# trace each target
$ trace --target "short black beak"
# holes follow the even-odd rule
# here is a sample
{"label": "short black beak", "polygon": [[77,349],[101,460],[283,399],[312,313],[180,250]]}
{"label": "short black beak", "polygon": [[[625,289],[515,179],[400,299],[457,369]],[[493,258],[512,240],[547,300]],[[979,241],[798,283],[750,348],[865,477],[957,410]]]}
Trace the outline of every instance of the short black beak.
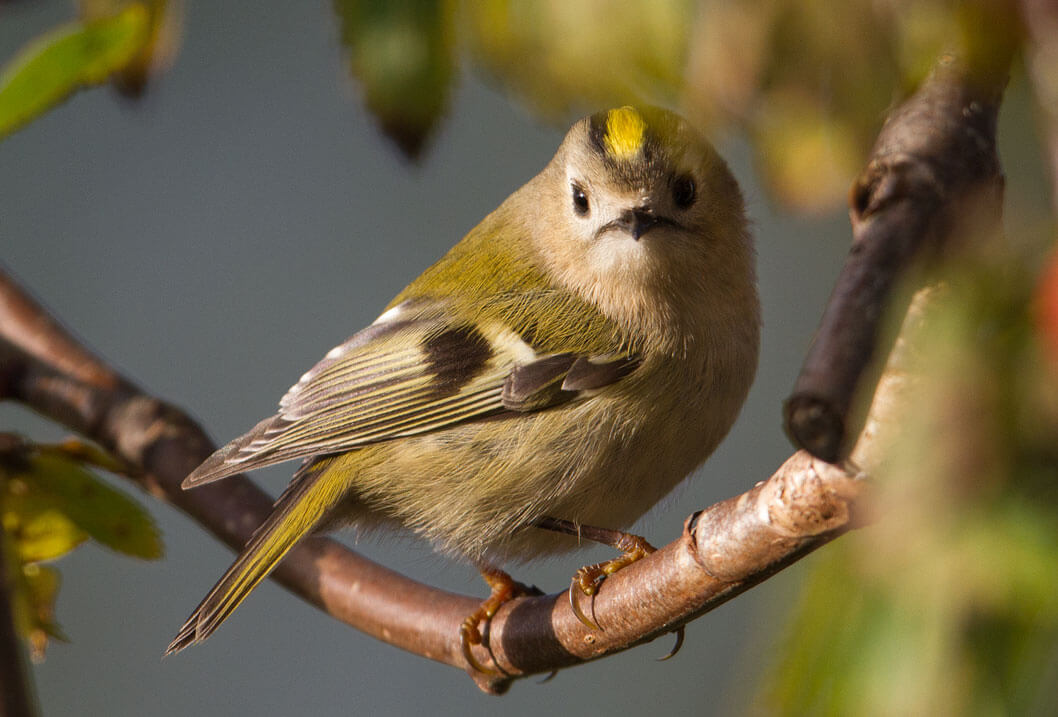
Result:
{"label": "short black beak", "polygon": [[645,234],[660,223],[662,220],[654,214],[652,210],[648,208],[638,208],[625,211],[621,216],[614,224],[625,231],[632,235],[634,239],[638,240]]}

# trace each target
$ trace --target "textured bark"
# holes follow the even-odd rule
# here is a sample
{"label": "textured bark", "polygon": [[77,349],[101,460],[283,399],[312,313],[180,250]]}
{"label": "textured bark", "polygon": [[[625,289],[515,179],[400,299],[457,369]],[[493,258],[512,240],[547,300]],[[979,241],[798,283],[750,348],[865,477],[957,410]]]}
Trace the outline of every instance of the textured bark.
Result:
{"label": "textured bark", "polygon": [[889,349],[883,326],[886,315],[903,316],[910,294],[895,291],[915,265],[935,257],[956,238],[980,235],[981,226],[996,227],[1001,215],[1003,180],[996,148],[996,130],[998,111],[1006,81],[1006,63],[1001,71],[971,69],[950,57],[943,58],[923,86],[889,116],[876,142],[870,160],[852,188],[849,202],[854,241],[793,390],[784,407],[785,428],[796,445],[831,463],[846,458],[861,428],[864,414],[855,407],[868,405],[878,376],[869,369],[882,366]]}

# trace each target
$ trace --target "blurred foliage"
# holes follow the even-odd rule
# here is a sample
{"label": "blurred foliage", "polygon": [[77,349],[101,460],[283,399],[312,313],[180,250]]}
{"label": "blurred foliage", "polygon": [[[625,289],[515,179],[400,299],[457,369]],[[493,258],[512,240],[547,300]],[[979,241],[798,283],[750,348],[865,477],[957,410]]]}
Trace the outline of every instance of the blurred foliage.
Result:
{"label": "blurred foliage", "polygon": [[340,20],[342,41],[349,51],[351,72],[363,89],[365,106],[378,120],[385,134],[395,141],[407,156],[417,159],[427,138],[447,106],[455,67],[454,5],[446,0],[335,0],[334,6]]}
{"label": "blurred foliage", "polygon": [[97,449],[75,441],[57,445],[33,445],[9,434],[0,434],[0,519],[3,531],[0,537],[9,559],[5,564],[13,567],[13,598],[16,626],[29,643],[34,659],[42,660],[49,638],[65,639],[53,618],[60,577],[56,570],[41,563],[62,557],[89,538],[118,552],[144,559],[156,559],[162,556],[162,543],[152,518],[138,503],[105,483],[84,467],[86,463],[113,470],[121,468]]}
{"label": "blurred foliage", "polygon": [[830,209],[841,204],[875,137],[887,109],[916,86],[943,51],[958,52],[980,67],[1004,62],[1019,36],[1017,7],[1003,0],[907,0],[831,2],[824,0],[661,0],[652,3],[591,0],[585,2],[493,0],[462,4],[460,25],[467,53],[479,68],[537,113],[563,126],[574,116],[604,107],[629,103],[651,103],[678,107],[711,135],[731,126],[750,135],[760,173],[773,197],[793,209],[811,211]]}
{"label": "blurred foliage", "polygon": [[132,4],[117,14],[95,19],[74,22],[50,32],[24,48],[0,71],[0,138],[9,134],[61,102],[78,89],[105,82],[110,76],[133,60],[144,46],[148,36],[148,14],[141,4]]}
{"label": "blurred foliage", "polygon": [[[1058,259],[1039,285],[1024,259],[993,248],[947,272],[948,299],[915,341],[921,387],[899,428],[898,443],[879,473],[883,505],[879,525],[839,541],[811,560],[814,567],[760,708],[770,714],[983,714],[1058,713],[1058,596],[1053,580],[1058,554]],[[843,202],[889,108],[919,84],[941,52],[957,52],[979,67],[995,67],[1021,42],[1018,8],[1009,0],[743,0],[569,1],[563,0],[333,0],[350,69],[382,131],[409,157],[419,156],[452,100],[462,62],[487,76],[535,114],[564,128],[575,115],[629,102],[678,107],[711,136],[731,128],[748,136],[763,181],[774,199],[800,211],[824,210]],[[52,615],[60,575],[40,562],[58,558],[90,537],[116,550],[143,557],[159,556],[161,546],[149,516],[82,467],[106,461],[81,447],[25,446],[0,453],[0,499],[6,548],[17,560],[15,601],[22,630],[41,655],[49,637],[61,637]],[[134,96],[176,56],[183,6],[176,0],[79,0],[81,19],[42,36],[8,61],[0,75],[0,138],[37,117],[81,88],[109,81]]]}
{"label": "blurred foliage", "polygon": [[650,3],[589,0],[581,2],[488,0],[463,4],[463,23],[468,52],[479,66],[507,90],[522,98],[537,112],[564,125],[571,113],[580,114],[607,106],[639,102],[674,104],[679,98],[696,7],[692,0],[659,0]]}
{"label": "blurred foliage", "polygon": [[179,48],[183,22],[183,0],[78,0],[80,15],[85,20],[100,20],[117,15],[135,5],[141,6],[147,13],[147,32],[137,52],[115,69],[110,80],[116,89],[125,96],[134,98],[139,96],[145,91],[149,78],[170,68]]}
{"label": "blurred foliage", "polygon": [[1053,267],[1039,285],[1029,262],[993,247],[982,255],[947,268],[940,301],[908,339],[914,385],[890,435],[878,478],[877,524],[832,546],[814,560],[761,710],[767,714],[868,715],[918,714],[945,715],[1058,714],[1058,490],[1058,271]]}
{"label": "blurred foliage", "polygon": [[[662,104],[680,109],[711,135],[731,127],[749,135],[761,175],[775,200],[802,211],[826,210],[842,203],[888,108],[920,82],[941,51],[955,51],[983,65],[1006,56],[1020,40],[1019,15],[1011,0],[853,0],[841,4],[819,0],[655,0],[587,0],[573,3],[562,0],[333,0],[351,73],[362,90],[365,106],[407,157],[417,158],[446,111],[463,58],[544,119],[564,128],[573,117],[602,107],[633,103]],[[178,45],[182,2],[173,0],[79,0],[83,20],[42,37],[12,61],[0,80],[0,137],[18,127],[84,86],[111,79],[125,94],[139,95],[151,75],[171,64]]]}

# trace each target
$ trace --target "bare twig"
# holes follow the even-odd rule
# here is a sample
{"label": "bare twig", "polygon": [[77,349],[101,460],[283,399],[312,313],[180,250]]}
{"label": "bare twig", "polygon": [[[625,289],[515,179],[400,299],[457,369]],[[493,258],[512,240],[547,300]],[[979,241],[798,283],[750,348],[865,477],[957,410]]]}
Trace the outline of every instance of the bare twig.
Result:
{"label": "bare twig", "polygon": [[890,347],[881,345],[883,320],[888,310],[900,317],[907,305],[893,306],[893,300],[906,301],[908,297],[894,297],[894,289],[916,261],[936,252],[947,239],[978,223],[994,226],[1000,217],[1003,181],[996,149],[996,127],[998,110],[1006,80],[1006,63],[1001,70],[980,71],[945,57],[917,93],[890,115],[876,142],[871,159],[851,191],[850,210],[854,236],[851,252],[839,277],[793,391],[784,408],[787,431],[796,445],[827,461],[835,461],[847,456],[864,416],[849,415],[858,399],[866,405],[876,383],[867,373],[869,364],[882,365]]}
{"label": "bare twig", "polygon": [[[473,674],[482,689],[502,693],[513,678],[552,670],[619,651],[672,630],[756,584],[853,525],[850,505],[860,486],[837,468],[797,453],[772,478],[743,495],[721,503],[689,519],[683,536],[654,554],[609,578],[596,598],[595,613],[604,629],[589,631],[570,610],[564,594],[518,599],[504,606],[491,623],[489,640],[496,663],[507,675],[501,678]],[[184,476],[214,449],[203,433],[182,411],[140,391],[79,345],[9,278],[0,272],[0,398],[18,400],[95,441],[137,470],[133,478],[155,495],[178,506],[231,547],[239,550],[271,509],[271,499],[242,476],[187,492],[178,487]],[[299,543],[272,575],[287,588],[338,619],[380,639],[410,651],[461,668],[465,667],[458,639],[459,623],[480,603],[478,598],[451,594],[422,585],[378,565],[325,538],[313,537]],[[73,364],[65,358],[72,352],[79,357]]]}
{"label": "bare twig", "polygon": [[[12,578],[13,570],[8,564],[8,546],[4,544],[4,535],[0,530],[0,717],[30,717],[36,713],[32,705],[31,690],[26,671],[23,651],[16,632],[11,599],[13,592]],[[4,444],[0,442],[0,462],[4,458],[7,448]],[[5,469],[0,464],[0,477]]]}

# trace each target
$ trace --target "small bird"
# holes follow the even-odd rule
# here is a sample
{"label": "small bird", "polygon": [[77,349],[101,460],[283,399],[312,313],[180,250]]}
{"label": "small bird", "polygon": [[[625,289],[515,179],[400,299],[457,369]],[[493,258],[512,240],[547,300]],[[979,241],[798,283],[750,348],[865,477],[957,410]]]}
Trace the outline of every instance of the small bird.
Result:
{"label": "small bird", "polygon": [[476,565],[493,592],[461,626],[460,637],[469,666],[482,671],[469,646],[482,643],[481,628],[519,587],[500,567],[574,549],[582,536],[621,549],[619,558],[578,570],[570,589],[571,605],[590,626],[573,597],[576,590],[591,596],[606,576],[653,550],[644,539],[622,532],[708,457],[734,423],[755,374],[759,348],[760,312],[755,279],[755,254],[738,185],[721,157],[683,118],[663,109],[622,107],[588,116],[572,126],[551,162],[397,296],[375,322],[332,350],[287,392],[274,415],[217,451],[183,481],[186,489],[282,461],[304,460],[267,519],[180,630],[165,654],[174,653],[210,635],[305,535],[351,524],[362,530],[397,526],[427,539],[438,552]]}

